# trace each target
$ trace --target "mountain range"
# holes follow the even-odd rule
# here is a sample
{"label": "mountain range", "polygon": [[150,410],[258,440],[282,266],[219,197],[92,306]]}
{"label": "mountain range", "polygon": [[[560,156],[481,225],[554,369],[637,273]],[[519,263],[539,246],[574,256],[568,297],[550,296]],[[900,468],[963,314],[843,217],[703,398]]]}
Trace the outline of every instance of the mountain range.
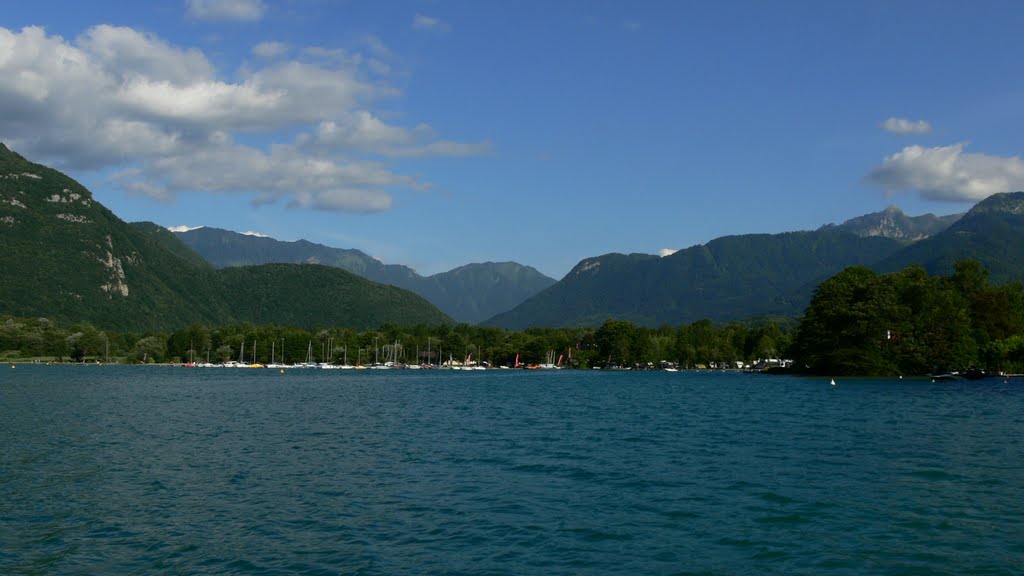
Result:
{"label": "mountain range", "polygon": [[475,324],[514,307],[556,282],[535,269],[513,262],[490,262],[469,264],[443,273],[423,277],[407,266],[382,263],[359,250],[334,248],[302,240],[292,242],[209,227],[174,232],[180,240],[209,263],[218,268],[276,263],[320,264],[344,269],[375,282],[404,288],[424,297],[456,321]]}
{"label": "mountain range", "polygon": [[315,265],[252,266],[224,271],[214,269],[171,234],[161,233],[154,224],[128,225],[95,200],[87,189],[61,172],[30,162],[0,143],[0,244],[4,249],[4,273],[0,275],[0,314],[28,317],[45,317],[67,322],[89,322],[100,328],[130,331],[173,329],[194,322],[217,325],[235,322],[272,322],[302,327],[335,326],[370,328],[389,322],[403,325],[450,322],[447,316],[420,296],[396,287],[378,284],[338,268]]}
{"label": "mountain range", "polygon": [[912,264],[919,264],[934,275],[938,274],[947,275],[953,273],[955,261],[966,259],[978,260],[989,272],[990,281],[996,284],[1024,281],[1024,192],[1013,192],[993,195],[980,202],[942,232],[909,245],[878,263],[874,268],[880,272],[891,272],[900,270]]}
{"label": "mountain range", "polygon": [[721,322],[768,316],[800,316],[818,284],[850,265],[864,265],[881,272],[895,271],[917,263],[933,274],[950,275],[957,260],[974,258],[989,270],[992,282],[1024,281],[1024,192],[993,194],[963,215],[908,217],[895,207],[807,232],[727,236],[665,256],[609,254],[581,261],[565,278],[515,308],[484,323],[515,330],[530,326],[595,326],[610,318],[627,319],[644,326],[672,325],[706,319]]}
{"label": "mountain range", "polygon": [[513,309],[489,320],[485,324],[511,329],[523,329],[530,326],[596,326],[611,318],[628,320],[642,326],[677,325],[707,318],[717,321],[729,321],[761,316],[795,316],[801,312],[817,284],[848,266],[857,264],[870,265],[893,253],[902,246],[900,241],[884,237],[864,237],[840,230],[827,229],[816,231],[728,236],[663,257],[641,254],[610,254],[583,260],[559,282]]}
{"label": "mountain range", "polygon": [[358,251],[333,248],[304,241],[286,242],[209,228],[175,234],[153,223],[126,224],[97,202],[83,186],[55,170],[29,162],[0,144],[0,240],[5,249],[5,274],[0,275],[0,315],[41,316],[123,330],[165,329],[195,322],[216,325],[231,322],[277,323],[305,327],[322,326],[375,327],[387,322],[405,325],[488,318],[479,323],[511,329],[598,325],[613,317],[646,326],[675,325],[707,318],[717,322],[801,314],[818,284],[850,265],[864,265],[885,273],[918,263],[933,274],[950,275],[957,260],[972,257],[988,268],[992,282],[1024,281],[1024,192],[993,195],[962,215],[909,217],[895,207],[810,231],[726,236],[661,257],[643,254],[610,254],[584,259],[557,283],[529,267],[513,263],[473,264],[425,278],[406,266],[386,265]]}

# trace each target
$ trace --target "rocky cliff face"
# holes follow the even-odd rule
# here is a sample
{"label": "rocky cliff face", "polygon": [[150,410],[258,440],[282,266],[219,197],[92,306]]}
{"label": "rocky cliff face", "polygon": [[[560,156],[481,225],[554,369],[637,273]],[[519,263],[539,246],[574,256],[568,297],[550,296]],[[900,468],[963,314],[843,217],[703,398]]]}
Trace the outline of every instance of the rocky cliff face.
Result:
{"label": "rocky cliff face", "polygon": [[930,214],[914,217],[907,216],[902,210],[895,206],[890,206],[883,211],[869,214],[850,219],[839,225],[830,224],[822,228],[832,227],[864,237],[883,237],[908,242],[912,242],[933,236],[949,227],[960,218],[963,214],[955,214],[941,217]]}

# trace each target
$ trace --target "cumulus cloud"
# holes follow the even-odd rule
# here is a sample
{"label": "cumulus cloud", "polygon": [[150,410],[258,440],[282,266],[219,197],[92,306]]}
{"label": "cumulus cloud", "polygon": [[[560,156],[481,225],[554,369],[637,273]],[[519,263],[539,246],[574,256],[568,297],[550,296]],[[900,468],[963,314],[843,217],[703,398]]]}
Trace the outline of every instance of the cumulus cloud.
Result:
{"label": "cumulus cloud", "polygon": [[426,189],[430,186],[411,177],[393,173],[379,163],[367,161],[348,161],[304,155],[291,145],[276,145],[269,153],[229,141],[212,141],[198,146],[196,153],[161,157],[149,161],[143,170],[127,170],[112,175],[109,181],[126,189],[135,189],[140,183],[161,182],[161,187],[152,189],[148,195],[157,200],[182,192],[232,193],[242,191],[254,193],[254,204],[265,204],[283,200],[288,206],[333,211],[368,213],[386,210],[391,204],[390,188]]}
{"label": "cumulus cloud", "polygon": [[263,0],[186,0],[187,16],[196,20],[209,21],[228,21],[251,22],[259,21],[265,13],[266,6]]}
{"label": "cumulus cloud", "polygon": [[125,181],[122,188],[130,194],[134,196],[138,196],[147,197],[154,200],[165,203],[169,203],[173,201],[174,197],[165,187],[159,184],[143,180],[135,180],[133,181]]}
{"label": "cumulus cloud", "polygon": [[414,29],[421,30],[441,32],[445,32],[449,30],[448,24],[439,18],[427,16],[422,14],[416,14],[413,21],[412,26]]}
{"label": "cumulus cloud", "polygon": [[262,42],[253,47],[252,52],[253,54],[262,58],[274,58],[285,55],[289,50],[288,45],[280,42]]}
{"label": "cumulus cloud", "polygon": [[157,37],[130,28],[107,25],[97,25],[78,37],[76,45],[102,65],[104,69],[122,79],[135,76],[148,77],[156,75],[175,84],[189,83],[201,79],[211,79],[215,73],[213,67],[201,52],[195,49],[184,49],[175,47]]}
{"label": "cumulus cloud", "polygon": [[678,250],[679,249],[663,248],[659,251],[659,256],[664,257],[669,256],[677,252]]}
{"label": "cumulus cloud", "polygon": [[313,139],[307,141],[309,145],[360,150],[370,150],[385,156],[396,157],[453,156],[468,156],[486,154],[490,152],[491,146],[489,142],[471,143],[461,143],[436,139],[434,130],[426,124],[421,124],[411,129],[388,124],[368,111],[359,110],[330,121],[322,122],[317,128]]}
{"label": "cumulus cloud", "polygon": [[[488,153],[489,144],[446,141],[425,124],[406,127],[384,121],[369,108],[380,99],[394,97],[396,92],[372,74],[380,49],[371,57],[342,50],[294,50],[270,42],[253,52],[277,58],[293,52],[294,58],[270,59],[261,66],[251,64],[229,75],[219,71],[201,51],[174,45],[158,37],[128,28],[103,25],[88,29],[72,42],[35,26],[16,31],[0,29],[0,140],[29,156],[65,169],[111,171],[110,181],[130,193],[168,202],[181,193],[246,193],[257,203],[280,202],[293,207],[338,211],[373,212],[389,209],[395,190],[426,190],[431,184],[397,173],[384,162],[394,158],[417,156],[457,156]],[[238,135],[243,135],[250,146],[235,143]],[[253,147],[252,142],[267,142],[263,148]]]}
{"label": "cumulus cloud", "polygon": [[867,177],[868,182],[883,188],[889,193],[904,191],[916,191],[923,197],[931,200],[977,202],[995,193],[1024,190],[1024,160],[1018,157],[1006,157],[964,152],[965,142],[949,146],[928,148],[917,146],[909,146],[900,151],[885,158],[882,163],[871,171]]}
{"label": "cumulus cloud", "polygon": [[923,134],[930,133],[932,129],[930,123],[924,120],[911,120],[903,118],[890,117],[880,125],[887,132],[904,135],[907,134]]}

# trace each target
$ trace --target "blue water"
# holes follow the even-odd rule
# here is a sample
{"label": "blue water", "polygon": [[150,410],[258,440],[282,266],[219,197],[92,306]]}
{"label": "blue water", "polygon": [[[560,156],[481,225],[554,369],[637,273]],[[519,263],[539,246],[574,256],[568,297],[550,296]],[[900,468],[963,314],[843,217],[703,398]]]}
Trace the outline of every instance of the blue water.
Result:
{"label": "blue water", "polygon": [[1021,574],[1024,568],[1024,383],[933,383],[923,380],[886,381],[806,379],[735,374],[556,372],[447,372],[194,370],[170,367],[4,366],[0,376],[0,574]]}

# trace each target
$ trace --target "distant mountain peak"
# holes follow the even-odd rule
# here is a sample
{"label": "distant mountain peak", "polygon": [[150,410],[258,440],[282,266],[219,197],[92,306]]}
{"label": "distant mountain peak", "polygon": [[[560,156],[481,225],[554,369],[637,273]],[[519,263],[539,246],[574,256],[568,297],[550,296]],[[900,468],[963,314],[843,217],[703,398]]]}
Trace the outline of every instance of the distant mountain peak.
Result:
{"label": "distant mountain peak", "polygon": [[932,214],[927,214],[915,217],[907,216],[898,206],[890,205],[881,211],[849,219],[839,225],[829,224],[822,228],[833,228],[863,237],[883,237],[908,242],[915,241],[930,237],[946,229],[963,215],[957,214],[946,216],[936,216]]}

